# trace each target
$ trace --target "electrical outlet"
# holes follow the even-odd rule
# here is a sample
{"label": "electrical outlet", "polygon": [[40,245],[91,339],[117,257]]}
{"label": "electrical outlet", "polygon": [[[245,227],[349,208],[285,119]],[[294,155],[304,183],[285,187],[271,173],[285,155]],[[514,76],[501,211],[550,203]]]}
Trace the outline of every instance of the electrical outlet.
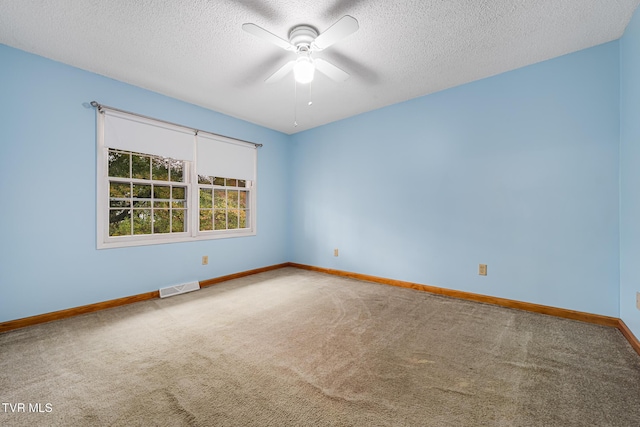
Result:
{"label": "electrical outlet", "polygon": [[640,292],[637,292],[636,295],[636,306],[639,311],[640,309]]}
{"label": "electrical outlet", "polygon": [[208,256],[204,255],[206,256],[202,256],[202,265],[208,265]]}
{"label": "electrical outlet", "polygon": [[334,249],[334,256],[337,257],[339,256],[339,251],[336,247],[336,249]]}
{"label": "electrical outlet", "polygon": [[479,264],[478,274],[481,275],[486,276],[487,274],[487,265],[485,264]]}

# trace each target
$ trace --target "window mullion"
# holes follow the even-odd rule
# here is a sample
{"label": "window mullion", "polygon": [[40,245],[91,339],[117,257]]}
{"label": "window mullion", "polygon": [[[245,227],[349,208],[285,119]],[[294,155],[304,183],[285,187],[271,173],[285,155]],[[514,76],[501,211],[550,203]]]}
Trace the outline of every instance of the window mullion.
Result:
{"label": "window mullion", "polygon": [[229,231],[229,193],[227,188],[225,186],[225,229]]}
{"label": "window mullion", "polygon": [[130,182],[129,185],[130,185],[129,196],[129,213],[130,211],[129,220],[130,235],[134,235],[134,221],[133,217],[135,212],[133,208],[133,183]]}
{"label": "window mullion", "polygon": [[[185,215],[185,219],[188,221],[187,226],[187,230],[192,237],[196,237],[199,227],[199,214],[200,210],[199,201],[199,189],[197,173],[195,166],[197,159],[198,158],[194,157],[194,163],[185,162],[185,166],[188,170],[189,180],[187,191],[187,199],[185,205],[188,215]],[[194,156],[196,155],[194,147]]]}
{"label": "window mullion", "polygon": [[[168,210],[169,220],[169,234],[173,233],[172,221],[173,217],[173,205],[174,201],[173,196],[173,184],[170,184],[170,191],[169,206]],[[169,180],[171,180],[171,169],[169,169]]]}

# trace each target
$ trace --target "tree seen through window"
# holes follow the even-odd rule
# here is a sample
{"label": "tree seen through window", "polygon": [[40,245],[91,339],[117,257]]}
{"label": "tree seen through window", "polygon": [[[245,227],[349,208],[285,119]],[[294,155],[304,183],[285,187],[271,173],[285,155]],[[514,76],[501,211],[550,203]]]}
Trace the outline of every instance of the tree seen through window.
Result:
{"label": "tree seen through window", "polygon": [[168,158],[114,150],[109,150],[108,159],[109,191],[109,236],[161,234],[185,232],[187,224],[187,188],[184,184],[184,162]]}

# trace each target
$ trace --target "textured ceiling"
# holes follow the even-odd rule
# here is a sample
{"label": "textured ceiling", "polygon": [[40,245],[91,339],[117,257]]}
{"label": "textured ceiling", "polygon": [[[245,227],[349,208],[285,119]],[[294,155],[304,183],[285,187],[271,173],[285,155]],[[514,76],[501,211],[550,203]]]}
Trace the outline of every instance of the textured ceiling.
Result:
{"label": "textured ceiling", "polygon": [[[621,36],[640,0],[402,0],[398,1],[366,0],[237,0],[0,0],[0,43],[27,51],[290,134],[361,113],[617,39]],[[273,84],[265,84],[264,80],[295,55],[244,32],[241,27],[243,23],[254,23],[285,39],[293,25],[308,24],[323,32],[346,13],[356,18],[360,27],[358,31],[316,55],[329,60],[352,75],[346,82],[337,83],[318,73],[311,86],[298,86],[296,104],[293,75]],[[297,111],[298,126],[294,128],[294,104]],[[307,106],[310,95],[314,105]]]}

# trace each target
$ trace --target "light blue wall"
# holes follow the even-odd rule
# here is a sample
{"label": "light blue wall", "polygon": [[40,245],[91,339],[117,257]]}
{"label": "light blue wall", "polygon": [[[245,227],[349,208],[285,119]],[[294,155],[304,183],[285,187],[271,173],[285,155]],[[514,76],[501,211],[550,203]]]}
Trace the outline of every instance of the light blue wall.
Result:
{"label": "light blue wall", "polygon": [[[640,209],[634,165],[640,151],[632,142],[640,132],[632,117],[638,110],[638,19],[637,15],[622,41],[622,71],[617,41],[310,130],[291,137],[151,92],[0,45],[0,192],[3,201],[0,228],[0,322],[139,293],[184,281],[201,279],[291,261],[607,315],[620,316],[640,335],[638,317],[629,300],[640,272],[632,262],[640,248],[632,220]],[[265,143],[259,154],[259,198],[258,237],[103,250],[95,250],[95,113],[81,104],[94,100],[109,105],[243,139]],[[477,263],[489,264],[489,276],[477,276]],[[211,265],[200,266],[200,256],[209,254]],[[619,243],[619,215],[622,219],[622,239]],[[622,153],[618,150],[622,120]],[[340,257],[333,257],[333,248],[340,248]]]}
{"label": "light blue wall", "polygon": [[[14,49],[0,44],[0,190],[2,219],[0,223],[0,322],[155,290],[161,287],[192,280],[206,279],[288,261],[287,248],[287,224],[288,136],[217,113]],[[102,250],[96,250],[95,111],[82,105],[93,100],[123,109],[238,138],[263,143],[258,155],[258,236],[251,237]],[[209,266],[201,266],[201,255],[209,255]]]}
{"label": "light blue wall", "polygon": [[[619,155],[619,46],[617,41],[361,115],[292,136],[292,258],[296,262],[618,317],[619,257],[618,161]],[[488,277],[477,276],[478,263],[488,263]],[[334,258],[332,249],[339,248],[340,256]]]}
{"label": "light blue wall", "polygon": [[621,258],[620,263],[621,272],[620,291],[620,317],[635,334],[640,339],[640,312],[636,307],[636,293],[640,291],[640,10],[637,9],[620,42],[621,58],[621,102],[620,185],[621,210],[620,221]]}

